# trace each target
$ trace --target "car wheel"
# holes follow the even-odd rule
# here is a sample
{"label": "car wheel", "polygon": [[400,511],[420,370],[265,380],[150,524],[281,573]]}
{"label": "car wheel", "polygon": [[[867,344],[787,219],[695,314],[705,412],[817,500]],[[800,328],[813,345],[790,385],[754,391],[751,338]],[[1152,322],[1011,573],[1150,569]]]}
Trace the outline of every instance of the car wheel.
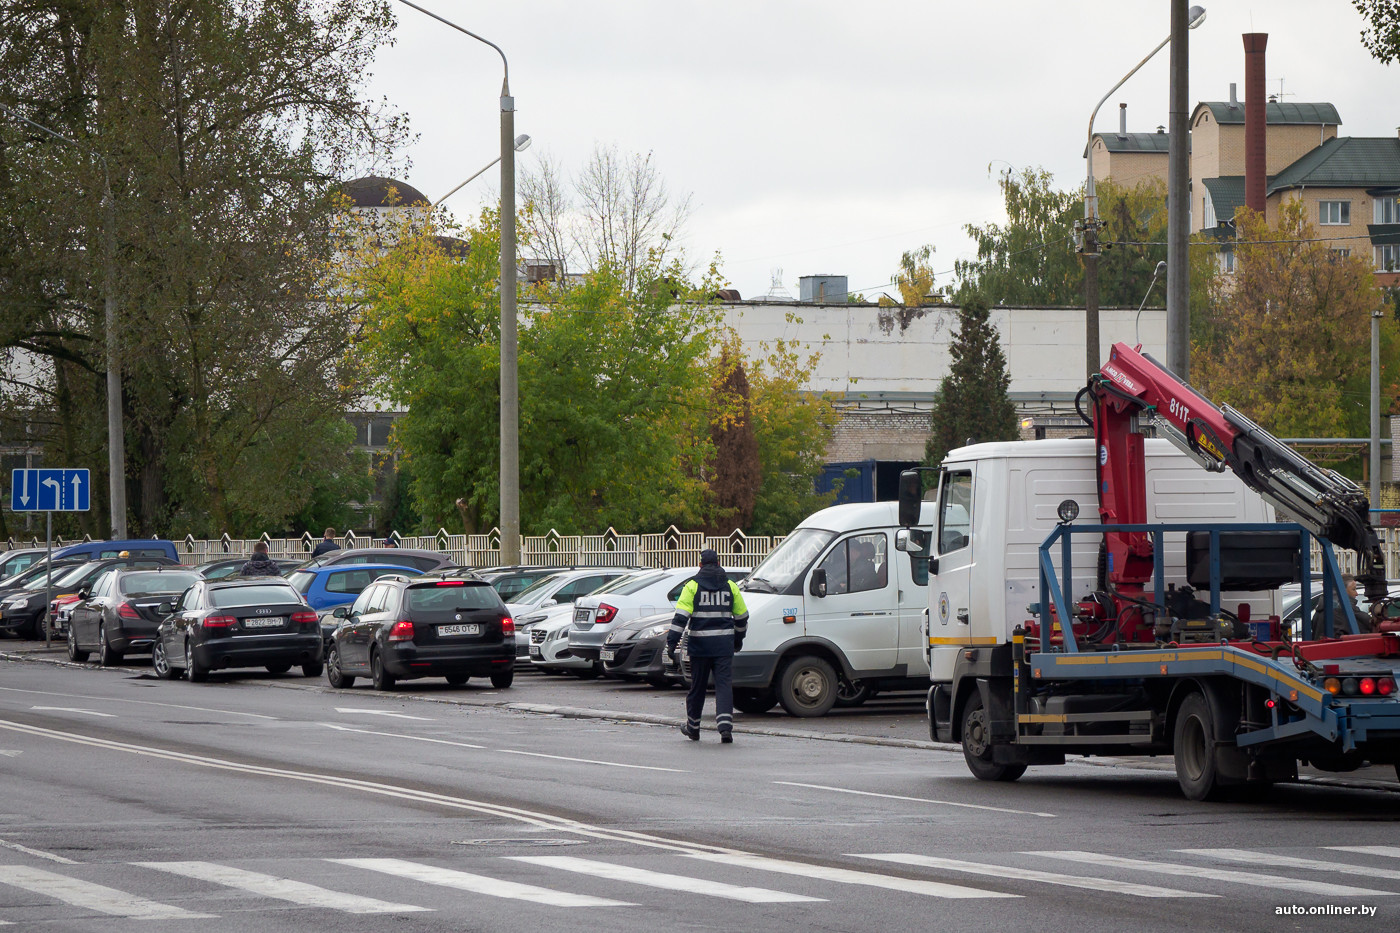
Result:
{"label": "car wheel", "polygon": [[735,688],[733,692],[734,707],[743,713],[756,715],[766,713],[779,703],[776,691],[770,688],[755,689],[751,688]]}
{"label": "car wheel", "polygon": [[380,653],[376,649],[371,656],[371,670],[373,686],[376,690],[383,691],[393,690],[397,679],[385,670]]}
{"label": "car wheel", "polygon": [[511,687],[514,677],[514,670],[505,670],[497,672],[491,674],[490,679],[493,687],[502,689]]}
{"label": "car wheel", "polygon": [[445,677],[448,684],[453,687],[461,687],[467,684],[470,679],[470,675],[462,674],[452,674]]}
{"label": "car wheel", "polygon": [[325,671],[329,683],[333,688],[344,689],[352,687],[356,677],[344,673],[342,669],[338,646],[333,643],[328,650]]}
{"label": "car wheel", "polygon": [[849,708],[857,707],[863,704],[875,694],[868,681],[848,681],[845,677],[838,678],[836,707]]}
{"label": "car wheel", "polygon": [[324,670],[324,662],[320,661],[309,661],[301,665],[301,670],[304,677],[311,678],[316,678],[321,676]]}
{"label": "car wheel", "polygon": [[67,638],[67,653],[70,660],[76,663],[82,663],[87,661],[89,657],[89,651],[79,649],[76,634],[74,628],[70,626]]}
{"label": "car wheel", "polygon": [[821,658],[808,655],[795,658],[786,664],[779,675],[778,699],[789,715],[804,718],[819,717],[828,713],[836,702],[837,677],[831,665]]}
{"label": "car wheel", "polygon": [[105,634],[105,624],[100,624],[98,634],[98,656],[99,664],[104,667],[111,667],[120,663],[124,657],[123,653],[112,648]]}
{"label": "car wheel", "polygon": [[164,680],[172,680],[178,676],[178,672],[170,664],[163,642],[158,637],[152,644],[152,665],[157,678]]}
{"label": "car wheel", "polygon": [[207,681],[210,669],[200,664],[194,654],[190,643],[186,640],[185,645],[186,670],[189,681],[197,683]]}
{"label": "car wheel", "polygon": [[280,674],[288,672],[292,666],[290,662],[280,662],[266,665],[265,666],[267,671],[274,674]]}
{"label": "car wheel", "polygon": [[965,759],[971,772],[980,780],[1009,782],[1018,779],[1026,770],[1026,764],[998,764],[994,762],[990,744],[988,723],[980,692],[975,688],[964,707],[962,727],[962,742]]}

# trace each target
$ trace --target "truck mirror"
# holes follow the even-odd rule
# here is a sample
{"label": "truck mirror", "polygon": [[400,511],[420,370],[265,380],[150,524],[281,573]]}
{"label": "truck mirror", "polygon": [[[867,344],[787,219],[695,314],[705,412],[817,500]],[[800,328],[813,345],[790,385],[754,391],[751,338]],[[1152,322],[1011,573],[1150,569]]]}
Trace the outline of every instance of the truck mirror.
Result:
{"label": "truck mirror", "polygon": [[930,531],[908,528],[901,528],[896,531],[895,542],[896,550],[920,556],[927,555],[932,536]]}
{"label": "truck mirror", "polygon": [[907,528],[915,526],[919,523],[922,500],[922,478],[920,472],[915,470],[901,471],[898,487],[898,521],[901,526]]}
{"label": "truck mirror", "polygon": [[812,595],[819,598],[824,598],[827,594],[827,574],[825,569],[819,568],[813,572],[810,583],[809,590]]}

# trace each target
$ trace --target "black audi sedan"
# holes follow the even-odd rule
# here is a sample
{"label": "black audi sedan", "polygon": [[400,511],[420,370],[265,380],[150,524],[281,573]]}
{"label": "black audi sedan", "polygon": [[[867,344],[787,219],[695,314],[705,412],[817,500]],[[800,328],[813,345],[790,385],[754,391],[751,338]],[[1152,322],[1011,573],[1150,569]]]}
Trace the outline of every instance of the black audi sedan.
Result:
{"label": "black audi sedan", "polygon": [[171,602],[199,579],[197,571],[177,567],[134,570],[123,566],[114,566],[99,574],[88,587],[80,592],[80,600],[69,608],[67,649],[70,661],[85,662],[92,651],[97,651],[99,663],[104,667],[118,664],[127,653],[150,651],[162,616],[159,610],[161,604]]}
{"label": "black audi sedan", "polygon": [[211,671],[235,668],[264,667],[272,673],[283,673],[298,664],[306,677],[320,676],[323,668],[323,650],[317,615],[286,580],[272,576],[195,582],[172,604],[168,604],[152,647],[153,666],[158,678],[173,679],[182,669],[192,682],[206,681]]}
{"label": "black audi sedan", "polygon": [[391,690],[399,679],[443,677],[453,686],[465,685],[472,676],[488,676],[493,686],[506,689],[513,683],[515,654],[514,622],[492,584],[470,573],[458,571],[448,574],[383,576],[369,585],[350,607],[338,607],[333,614],[341,622],[331,636],[326,658],[327,679],[333,688],[349,688],[358,676],[369,676],[377,690]]}

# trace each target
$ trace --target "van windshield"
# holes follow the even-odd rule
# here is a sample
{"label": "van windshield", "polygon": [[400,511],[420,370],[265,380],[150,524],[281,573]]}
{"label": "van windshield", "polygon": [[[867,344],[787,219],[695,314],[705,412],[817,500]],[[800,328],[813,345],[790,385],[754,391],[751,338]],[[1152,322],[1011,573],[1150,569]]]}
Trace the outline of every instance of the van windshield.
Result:
{"label": "van windshield", "polygon": [[837,535],[834,531],[807,528],[794,531],[758,565],[746,579],[742,589],[747,591],[779,593],[785,591],[804,574],[813,561]]}

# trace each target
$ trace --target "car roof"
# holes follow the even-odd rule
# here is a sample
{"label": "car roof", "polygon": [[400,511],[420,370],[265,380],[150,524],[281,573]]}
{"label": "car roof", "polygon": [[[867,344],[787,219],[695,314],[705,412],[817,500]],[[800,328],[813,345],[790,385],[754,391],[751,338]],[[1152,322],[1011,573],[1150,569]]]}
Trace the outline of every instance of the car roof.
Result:
{"label": "car roof", "polygon": [[423,573],[415,568],[395,564],[381,563],[358,563],[356,564],[342,565],[336,564],[330,565],[301,567],[297,572],[320,574],[341,573],[362,570],[389,570],[406,573],[416,576]]}

